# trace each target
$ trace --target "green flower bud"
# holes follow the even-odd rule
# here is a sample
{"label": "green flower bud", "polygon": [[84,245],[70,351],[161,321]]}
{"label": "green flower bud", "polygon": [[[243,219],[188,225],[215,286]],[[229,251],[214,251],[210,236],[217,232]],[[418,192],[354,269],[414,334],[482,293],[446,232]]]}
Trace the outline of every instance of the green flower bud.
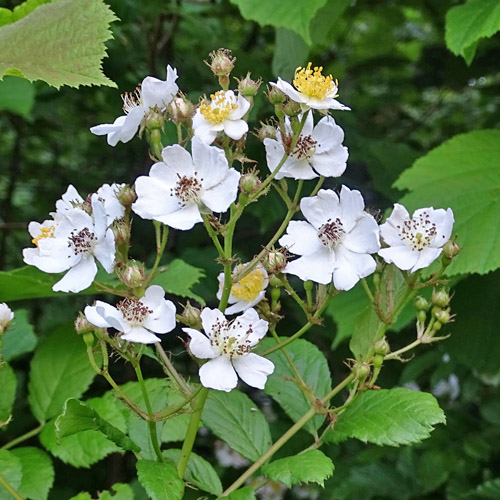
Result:
{"label": "green flower bud", "polygon": [[164,126],[165,120],[163,113],[156,107],[146,113],[145,118],[145,124],[147,129],[151,132],[155,130],[162,130]]}
{"label": "green flower bud", "polygon": [[374,344],[374,350],[375,354],[383,356],[386,356],[390,351],[390,347],[385,337],[384,338],[377,340]]}
{"label": "green flower bud", "polygon": [[248,72],[245,78],[238,79],[238,90],[241,95],[245,97],[253,97],[257,94],[260,87],[262,83],[262,79],[260,78],[256,81],[250,78],[250,72]]}
{"label": "green flower bud", "polygon": [[427,316],[425,311],[421,310],[417,312],[417,321],[420,323],[425,323]]}
{"label": "green flower bud", "polygon": [[429,308],[429,304],[427,300],[425,298],[421,296],[417,296],[415,299],[415,308],[419,311],[425,311]]}
{"label": "green flower bud", "polygon": [[74,324],[75,330],[77,334],[85,334],[93,332],[95,328],[95,326],[90,323],[83,314],[84,313],[80,312],[77,317]]}
{"label": "green flower bud", "polygon": [[239,184],[240,190],[244,193],[248,194],[252,194],[256,192],[260,188],[261,182],[255,171],[254,171],[243,174],[241,177]]}
{"label": "green flower bud", "polygon": [[83,334],[83,339],[85,344],[88,348],[92,348],[94,343],[94,337],[93,333],[89,332]]}
{"label": "green flower bud", "polygon": [[272,86],[267,88],[267,92],[266,95],[268,98],[271,104],[275,106],[278,105],[283,104],[286,100],[286,95],[280,90],[276,87]]}
{"label": "green flower bud", "polygon": [[200,330],[202,328],[201,319],[201,311],[197,308],[191,305],[189,301],[184,307],[184,311],[183,311],[181,316],[182,322],[192,328]]}
{"label": "green flower bud", "polygon": [[448,292],[444,289],[440,289],[442,290],[433,290],[432,297],[432,303],[441,308],[443,308],[447,307],[450,301],[450,297]]}
{"label": "green flower bud", "polygon": [[192,118],[195,112],[195,108],[194,104],[190,101],[183,95],[174,99],[167,107],[167,112],[173,122],[177,124],[182,123],[189,125],[191,125]]}
{"label": "green flower bud", "polygon": [[135,289],[139,287],[144,287],[146,283],[148,277],[143,263],[131,260],[126,267],[122,270],[117,270],[118,275],[120,280],[130,289]]}
{"label": "green flower bud", "polygon": [[457,255],[460,253],[461,249],[459,245],[454,241],[449,240],[443,247],[443,256],[451,260]]}
{"label": "green flower bud", "polygon": [[126,209],[130,209],[131,205],[136,201],[137,197],[134,187],[128,186],[130,185],[126,185],[117,192],[116,196],[119,201]]}
{"label": "green flower bud", "polygon": [[435,316],[437,320],[438,321],[442,324],[445,324],[449,322],[451,318],[450,312],[449,309],[445,309],[438,312],[437,312]]}
{"label": "green flower bud", "polygon": [[271,124],[266,124],[262,122],[260,122],[262,126],[258,129],[256,133],[258,138],[263,142],[265,138],[276,139],[277,135],[277,132],[276,127]]}
{"label": "green flower bud", "polygon": [[271,274],[269,277],[269,283],[271,287],[275,288],[283,286],[282,281],[282,275]]}
{"label": "green flower bud", "polygon": [[362,363],[358,362],[353,366],[352,372],[354,375],[356,379],[364,381],[369,375],[371,370],[370,366],[366,363]]}
{"label": "green flower bud", "polygon": [[385,357],[380,354],[376,354],[374,357],[373,361],[373,365],[375,369],[380,369],[383,364],[384,358]]}
{"label": "green flower bud", "polygon": [[283,107],[283,111],[287,116],[291,117],[295,117],[299,115],[302,111],[300,104],[294,101],[290,100],[284,104]]}
{"label": "green flower bud", "polygon": [[263,263],[264,267],[268,273],[272,274],[273,273],[279,273],[285,268],[286,264],[286,256],[280,251],[270,251],[267,256]]}
{"label": "green flower bud", "polygon": [[232,57],[231,50],[223,48],[213,51],[209,54],[210,62],[204,61],[209,67],[214,75],[214,76],[221,77],[228,76],[233,69],[237,58]]}

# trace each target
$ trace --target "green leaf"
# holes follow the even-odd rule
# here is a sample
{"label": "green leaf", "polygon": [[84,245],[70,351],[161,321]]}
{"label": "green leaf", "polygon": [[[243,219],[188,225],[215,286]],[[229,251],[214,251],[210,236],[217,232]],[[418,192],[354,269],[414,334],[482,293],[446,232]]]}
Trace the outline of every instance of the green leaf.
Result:
{"label": "green leaf", "polygon": [[[221,494],[223,490],[222,485],[218,476],[212,465],[207,461],[195,453],[191,452],[188,462],[184,477],[185,480],[193,484],[202,490],[217,496]],[[170,449],[162,453],[168,459],[172,461],[177,465],[181,455],[181,450],[177,449]]]}
{"label": "green leaf", "polygon": [[328,45],[333,42],[335,32],[338,28],[337,22],[347,8],[352,4],[352,0],[328,0],[325,5],[318,10],[311,22],[310,28],[313,45],[317,45],[324,44]]}
{"label": "green leaf", "polygon": [[[190,414],[190,407],[188,404],[185,408],[186,412],[172,417],[164,421],[161,437],[162,442],[168,442],[183,441],[186,435],[191,415]],[[169,386],[167,393],[167,406],[174,406],[180,404],[186,397],[173,386]]]}
{"label": "green leaf", "polygon": [[263,414],[249,397],[237,390],[234,390],[228,393],[219,391],[210,391],[202,415],[202,421],[212,432],[229,445],[233,449],[250,460],[255,461],[271,446],[271,438],[268,424]]}
{"label": "green leaf", "polygon": [[364,359],[367,355],[372,347],[374,341],[379,333],[379,329],[382,324],[373,307],[370,305],[359,313],[354,324],[353,331],[349,346],[356,359],[359,360]]}
{"label": "green leaf", "polygon": [[[111,487],[112,493],[108,491],[104,491],[99,494],[99,500],[134,500],[134,494],[132,488],[127,484],[116,483]],[[89,493],[83,492],[75,496],[69,500],[93,500]]]}
{"label": "green leaf", "polygon": [[40,440],[44,447],[53,455],[62,461],[75,467],[83,467],[87,468],[110,454],[122,451],[116,445],[109,440],[100,432],[93,430],[83,431],[63,438],[57,439],[55,428],[55,421],[51,419],[44,427],[40,435]]}
{"label": "green leaf", "polygon": [[256,498],[253,488],[249,486],[242,488],[235,491],[228,496],[223,497],[221,498],[226,498],[229,500],[255,500]]}
{"label": "green leaf", "polygon": [[241,14],[245,19],[255,21],[262,26],[270,25],[276,27],[282,27],[293,31],[302,37],[307,44],[311,45],[310,23],[319,9],[325,5],[327,0],[309,0],[306,2],[302,2],[294,0],[284,0],[270,4],[269,0],[231,0],[231,2],[239,7]]}
{"label": "green leaf", "polygon": [[58,438],[66,437],[85,430],[94,430],[99,431],[111,441],[124,450],[139,452],[140,448],[136,445],[121,431],[99,416],[97,412],[80,401],[72,398],[66,401],[63,412],[56,420],[55,425]]}
{"label": "green leaf", "polygon": [[86,492],[82,492],[71,498],[68,500],[92,500],[92,498],[90,494]]}
{"label": "green leaf", "polygon": [[283,79],[290,81],[294,76],[295,71],[298,66],[303,66],[309,53],[309,48],[302,38],[294,32],[284,28],[277,28],[276,33],[275,48],[273,56],[272,67],[272,71],[275,76],[279,76]]}
{"label": "green leaf", "polygon": [[14,456],[18,458],[22,466],[22,478],[18,493],[24,498],[29,498],[32,500],[47,500],[49,492],[52,486],[54,479],[54,470],[51,459],[45,452],[38,448],[32,447],[15,448],[11,451]]}
{"label": "green leaf", "polygon": [[[279,350],[272,353],[267,357],[275,364],[275,370],[268,378],[265,388],[265,392],[278,402],[290,418],[294,421],[299,420],[312,406],[311,400],[307,398],[294,381],[296,376],[283,352]],[[331,377],[326,358],[315,345],[303,339],[298,339],[286,347],[286,352],[293,362],[305,383],[311,390],[310,397],[323,398],[331,389]],[[317,415],[305,425],[304,429],[314,435],[317,429],[321,426],[325,419],[325,415]],[[258,350],[265,350],[276,345],[276,341],[270,337],[261,342]]]}
{"label": "green leaf", "polygon": [[474,273],[484,274],[500,267],[500,169],[497,164],[500,153],[500,130],[479,130],[456,136],[431,151],[426,155],[415,162],[411,168],[404,172],[395,184],[397,188],[411,190],[400,201],[410,212],[418,208],[433,206],[453,209],[455,220],[454,233],[458,234],[458,242],[463,250],[447,270],[447,275]]}
{"label": "green leaf", "polygon": [[8,111],[19,115],[26,118],[30,116],[35,100],[35,90],[34,85],[25,79],[14,76],[6,76],[0,83],[0,111]]}
{"label": "green leaf", "polygon": [[1,352],[3,361],[9,361],[22,355],[33,351],[37,345],[38,339],[34,332],[34,330],[28,319],[28,311],[23,309],[14,311],[15,316],[13,321],[2,338]]}
{"label": "green leaf", "polygon": [[102,0],[59,0],[59,1],[42,5],[18,21],[0,28],[0,75],[12,74],[12,70],[25,76],[29,81],[42,80],[58,89],[62,85],[77,87],[81,85],[104,85],[117,86],[103,74],[101,68],[102,60],[106,53],[104,42],[112,37],[108,25],[118,18]]}
{"label": "green leaf", "polygon": [[166,292],[175,295],[194,299],[204,306],[205,300],[191,291],[192,286],[198,283],[201,278],[205,277],[205,273],[203,269],[192,266],[180,259],[174,259],[168,266],[166,270],[155,278],[152,283],[163,287]]}
{"label": "green leaf", "polygon": [[7,424],[10,420],[11,415],[16,393],[17,380],[13,369],[6,363],[0,361],[0,385],[1,389],[0,404],[0,429]]}
{"label": "green leaf", "polygon": [[289,488],[293,485],[314,482],[323,486],[325,481],[333,474],[334,466],[331,460],[319,450],[309,450],[301,454],[276,460],[262,467],[261,472],[274,481],[280,481]]}
{"label": "green leaf", "polygon": [[434,425],[445,422],[445,416],[434,397],[430,394],[402,388],[387,390],[368,390],[359,395],[347,408],[335,424],[334,430],[327,433],[327,440],[332,441],[348,437],[352,437],[367,442],[383,445],[395,446],[418,443],[429,437]]}
{"label": "green leaf", "polygon": [[477,497],[483,499],[487,499],[498,500],[500,497],[500,478],[496,478],[485,482],[477,487],[474,492]]}
{"label": "green leaf", "polygon": [[0,26],[18,21],[33,11],[37,7],[40,5],[51,2],[53,0],[27,0],[21,4],[16,6],[13,10],[5,9],[4,8],[0,9]]}
{"label": "green leaf", "polygon": [[466,51],[479,40],[486,37],[490,37],[500,30],[500,0],[472,0],[463,4],[451,8],[446,15],[446,32],[445,39],[447,46],[454,54],[466,57]]}
{"label": "green leaf", "polygon": [[[13,488],[17,491],[21,483],[22,477],[22,466],[21,462],[11,451],[0,449],[0,473],[2,476],[9,484]],[[0,484],[0,500],[12,500],[12,496]]]}
{"label": "green leaf", "polygon": [[179,478],[176,467],[170,463],[159,463],[148,460],[139,460],[136,465],[139,481],[146,491],[152,500],[182,500],[184,491],[184,482]]}

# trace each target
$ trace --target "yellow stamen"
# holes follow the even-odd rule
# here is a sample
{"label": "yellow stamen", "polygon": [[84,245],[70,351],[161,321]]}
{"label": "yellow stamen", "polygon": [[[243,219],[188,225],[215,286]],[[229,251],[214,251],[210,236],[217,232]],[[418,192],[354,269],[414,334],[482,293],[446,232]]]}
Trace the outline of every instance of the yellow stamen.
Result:
{"label": "yellow stamen", "polygon": [[[231,287],[231,293],[236,299],[250,302],[258,297],[259,292],[263,290],[265,277],[264,273],[261,268],[256,268]],[[238,270],[242,269],[242,265],[238,265]]]}
{"label": "yellow stamen", "polygon": [[302,93],[314,98],[323,99],[326,97],[338,97],[338,94],[332,95],[336,93],[338,85],[338,81],[333,79],[331,75],[325,76],[322,75],[323,67],[315,67],[312,70],[310,61],[306,68],[298,67],[295,72],[295,76],[293,83],[297,90]]}
{"label": "yellow stamen", "polygon": [[49,238],[53,238],[54,236],[55,226],[51,226],[47,227],[42,227],[41,229],[41,233],[36,237],[32,239],[32,243],[38,247],[38,242],[42,239]]}
{"label": "yellow stamen", "polygon": [[221,90],[210,96],[211,101],[204,101],[200,106],[200,111],[206,120],[214,124],[219,124],[226,120],[229,114],[236,110],[238,106],[237,104],[229,99],[226,99],[226,91]]}

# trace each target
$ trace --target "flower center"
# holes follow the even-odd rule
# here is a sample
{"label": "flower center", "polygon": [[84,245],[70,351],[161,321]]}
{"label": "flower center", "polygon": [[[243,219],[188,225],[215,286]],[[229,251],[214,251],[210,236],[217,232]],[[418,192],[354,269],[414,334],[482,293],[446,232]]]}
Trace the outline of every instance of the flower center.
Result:
{"label": "flower center", "polygon": [[[231,287],[231,293],[236,299],[250,302],[257,298],[258,294],[263,290],[265,276],[261,269],[256,268]],[[243,266],[239,265],[237,269],[241,270]]]}
{"label": "flower center", "polygon": [[125,298],[117,304],[117,308],[122,314],[125,320],[130,324],[134,326],[139,326],[143,324],[146,320],[149,314],[153,312],[153,310],[144,305],[140,300],[133,298]]}
{"label": "flower center", "polygon": [[303,160],[301,159],[309,160],[315,155],[316,149],[317,141],[313,140],[311,136],[300,136],[291,155],[298,160]]}
{"label": "flower center", "polygon": [[250,352],[252,348],[251,343],[248,337],[253,332],[252,325],[249,326],[246,332],[239,331],[236,337],[235,335],[234,328],[240,326],[241,328],[241,323],[236,319],[233,324],[227,321],[219,322],[215,323],[210,338],[210,344],[219,350],[220,354],[232,360],[234,358],[238,358]]}
{"label": "flower center", "polygon": [[72,248],[73,251],[76,255],[81,254],[88,254],[93,252],[97,239],[94,233],[87,228],[85,228],[77,232],[72,232],[69,238],[68,247]]}
{"label": "flower center", "polygon": [[411,247],[415,251],[421,251],[430,245],[434,239],[437,233],[436,224],[430,221],[430,216],[427,212],[423,212],[416,217],[410,220],[405,220],[402,226],[396,226],[399,232],[400,237],[404,244]]}
{"label": "flower center", "polygon": [[325,224],[323,224],[320,228],[318,232],[318,236],[323,245],[332,249],[336,247],[342,240],[345,234],[345,229],[344,231],[343,225],[340,219],[336,218],[333,222],[330,218]]}
{"label": "flower center", "polygon": [[230,95],[227,95],[226,91],[221,90],[210,96],[211,100],[210,102],[204,101],[199,108],[201,113],[206,120],[214,124],[219,124],[224,122],[231,113],[238,108],[235,98]]}
{"label": "flower center", "polygon": [[293,83],[297,90],[302,93],[314,98],[323,99],[326,97],[338,97],[338,95],[331,95],[337,93],[338,81],[333,79],[331,75],[325,76],[322,75],[323,67],[315,67],[312,70],[310,61],[306,68],[298,67],[295,72]]}
{"label": "flower center", "polygon": [[127,92],[121,95],[123,102],[123,111],[127,114],[133,109],[138,106],[142,104],[142,98],[141,87],[140,85],[132,92]]}
{"label": "flower center", "polygon": [[53,226],[46,227],[42,227],[39,235],[32,239],[32,243],[38,247],[38,243],[41,239],[50,238],[54,238],[55,225],[51,225]]}
{"label": "flower center", "polygon": [[199,203],[201,195],[203,178],[198,179],[196,176],[198,172],[194,172],[194,176],[191,177],[187,176],[181,176],[177,173],[178,181],[175,187],[171,191],[174,196],[178,198],[180,206],[185,206],[188,202]]}

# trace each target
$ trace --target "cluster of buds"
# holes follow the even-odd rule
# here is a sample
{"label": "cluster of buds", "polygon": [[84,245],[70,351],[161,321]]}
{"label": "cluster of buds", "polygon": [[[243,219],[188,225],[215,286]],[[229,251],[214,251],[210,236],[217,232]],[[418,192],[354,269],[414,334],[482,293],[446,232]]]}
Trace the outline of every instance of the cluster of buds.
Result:
{"label": "cluster of buds", "polygon": [[[448,291],[444,288],[432,291],[431,304],[423,296],[418,296],[415,300],[415,306],[417,310],[417,338],[423,343],[428,343],[442,338],[434,335],[446,324],[453,321],[454,315],[450,315],[450,309],[449,305],[451,298]],[[431,314],[427,328],[425,325],[427,318],[427,311],[431,308]]]}

